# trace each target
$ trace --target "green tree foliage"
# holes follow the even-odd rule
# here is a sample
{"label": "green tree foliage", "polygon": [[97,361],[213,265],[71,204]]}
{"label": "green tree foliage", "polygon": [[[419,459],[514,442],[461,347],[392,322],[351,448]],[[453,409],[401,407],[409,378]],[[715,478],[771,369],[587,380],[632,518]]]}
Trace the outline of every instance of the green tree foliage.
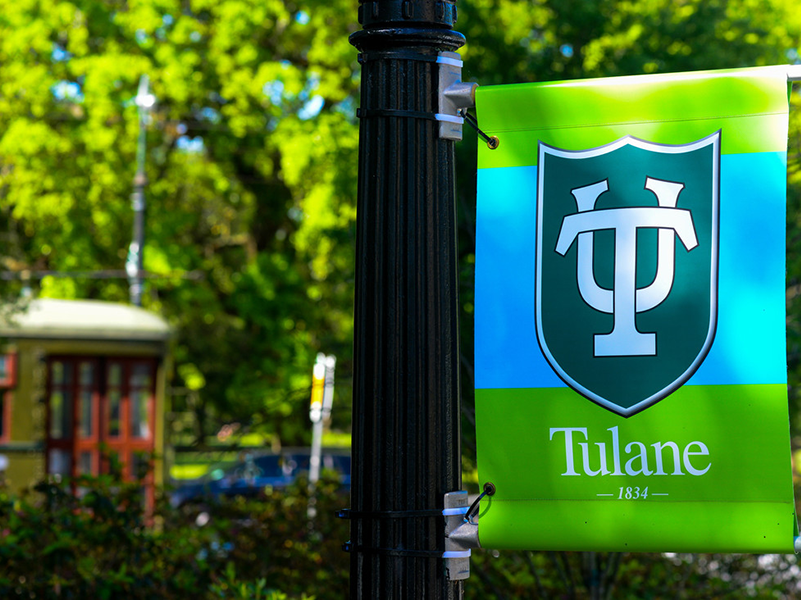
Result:
{"label": "green tree foliage", "polygon": [[[214,407],[218,419],[248,420],[254,414],[266,423],[279,423],[284,442],[302,442],[305,410],[313,358],[320,349],[341,355],[340,365],[347,372],[351,332],[354,208],[357,139],[353,100],[358,88],[356,54],[346,40],[356,11],[346,2],[297,2],[237,0],[144,0],[139,2],[4,0],[0,2],[0,205],[5,233],[2,254],[5,269],[97,272],[123,269],[132,227],[131,196],[138,130],[137,108],[133,101],[141,75],[148,74],[158,101],[150,116],[147,138],[147,207],[145,269],[156,276],[148,281],[144,305],[165,315],[176,328],[177,387],[190,389],[201,417]],[[46,277],[41,283],[41,296],[127,299],[127,281]],[[347,408],[347,393],[337,400]]]}

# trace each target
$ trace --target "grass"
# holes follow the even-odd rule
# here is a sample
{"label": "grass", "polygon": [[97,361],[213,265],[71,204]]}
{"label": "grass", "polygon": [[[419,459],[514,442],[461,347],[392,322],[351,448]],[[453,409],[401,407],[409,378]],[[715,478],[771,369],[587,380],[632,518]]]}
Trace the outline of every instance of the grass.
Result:
{"label": "grass", "polygon": [[206,464],[195,463],[193,464],[175,464],[170,467],[170,478],[173,480],[191,480],[201,477],[207,473],[212,465]]}

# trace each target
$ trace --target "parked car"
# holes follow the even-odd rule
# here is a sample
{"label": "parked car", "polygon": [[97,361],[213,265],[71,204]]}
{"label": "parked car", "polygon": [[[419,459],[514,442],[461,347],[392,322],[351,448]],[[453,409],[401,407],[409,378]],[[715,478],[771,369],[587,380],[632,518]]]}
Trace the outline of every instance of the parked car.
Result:
{"label": "parked car", "polygon": [[[245,454],[244,460],[233,465],[214,469],[202,477],[179,485],[170,495],[170,503],[176,507],[192,502],[207,501],[236,496],[255,497],[267,490],[284,487],[290,484],[301,474],[308,474],[310,462],[309,449],[292,449],[276,454],[271,453],[259,455],[249,452]],[[321,468],[337,471],[340,475],[343,486],[350,488],[350,455],[346,453],[324,452],[321,458]]]}

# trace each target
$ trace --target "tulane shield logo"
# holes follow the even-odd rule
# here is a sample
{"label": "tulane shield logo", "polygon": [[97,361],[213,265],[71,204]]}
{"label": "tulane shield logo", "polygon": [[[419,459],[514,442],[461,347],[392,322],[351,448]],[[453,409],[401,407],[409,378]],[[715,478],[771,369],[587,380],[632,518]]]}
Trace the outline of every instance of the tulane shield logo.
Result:
{"label": "tulane shield logo", "polygon": [[660,145],[627,136],[608,145],[584,151],[565,151],[540,143],[538,165],[536,276],[536,316],[538,341],[551,367],[568,385],[591,400],[623,416],[629,416],[661,400],[685,383],[701,364],[711,347],[716,328],[719,200],[720,131],[687,145]]}

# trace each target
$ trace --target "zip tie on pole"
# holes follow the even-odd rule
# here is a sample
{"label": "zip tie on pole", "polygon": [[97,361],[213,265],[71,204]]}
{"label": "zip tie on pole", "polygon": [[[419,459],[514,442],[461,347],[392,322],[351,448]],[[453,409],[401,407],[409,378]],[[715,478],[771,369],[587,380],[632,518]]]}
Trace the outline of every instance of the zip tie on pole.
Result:
{"label": "zip tie on pole", "polygon": [[418,111],[395,109],[381,109],[359,108],[357,111],[357,117],[361,119],[367,118],[380,117],[413,118],[435,121],[439,120],[435,114],[426,112]]}
{"label": "zip tie on pole", "polygon": [[[462,517],[462,521],[466,520],[466,516],[472,508],[467,506],[457,506],[440,509],[430,509],[399,511],[377,511],[367,512],[344,509],[337,512],[336,517],[347,519],[400,519],[413,518]],[[349,541],[342,545],[342,549],[347,552],[371,553],[402,558],[432,558],[455,559],[469,559],[471,555],[471,548],[449,548],[443,551],[439,550],[423,550],[400,548],[390,548],[358,546]],[[492,486],[492,494],[495,488],[490,484],[485,484],[485,491],[483,495],[487,494],[488,486]],[[449,545],[446,539],[446,545]]]}
{"label": "zip tie on pole", "polygon": [[469,558],[471,555],[471,551],[472,550],[468,549],[464,551],[447,551],[443,553],[443,558]]}
{"label": "zip tie on pole", "polygon": [[353,552],[377,554],[405,558],[411,557],[414,558],[441,558],[445,552],[438,550],[420,550],[400,548],[387,548],[375,547],[357,546],[349,542],[343,544],[342,549],[347,552]]}
{"label": "zip tie on pole", "polygon": [[366,52],[360,53],[358,58],[361,65],[376,60],[404,60],[428,63],[433,63],[439,71],[437,112],[430,113],[412,110],[364,107],[357,109],[357,117],[361,119],[379,117],[411,118],[435,121],[439,123],[438,138],[460,141],[462,137],[462,126],[464,122],[462,110],[475,105],[475,91],[479,84],[460,81],[463,62],[456,52],[440,52],[436,55],[426,54],[401,49],[396,51]]}
{"label": "zip tie on pole", "polygon": [[457,551],[453,550],[448,551],[432,550],[419,550],[400,548],[389,548],[357,546],[349,542],[342,545],[342,550],[349,553],[354,552],[379,554],[388,556],[403,557],[434,558],[452,559],[461,558],[469,558],[471,555],[471,549]]}
{"label": "zip tie on pole", "polygon": [[497,149],[500,144],[500,139],[496,136],[489,136],[479,128],[476,119],[465,110],[462,113],[466,122],[472,127],[473,127],[479,136],[486,142],[489,149],[492,150]]}
{"label": "zip tie on pole", "polygon": [[416,518],[434,518],[443,516],[442,511],[437,509],[410,510],[404,511],[374,511],[370,512],[356,511],[348,509],[342,509],[335,514],[338,518],[355,520],[362,519],[368,520],[373,519],[393,519]]}

